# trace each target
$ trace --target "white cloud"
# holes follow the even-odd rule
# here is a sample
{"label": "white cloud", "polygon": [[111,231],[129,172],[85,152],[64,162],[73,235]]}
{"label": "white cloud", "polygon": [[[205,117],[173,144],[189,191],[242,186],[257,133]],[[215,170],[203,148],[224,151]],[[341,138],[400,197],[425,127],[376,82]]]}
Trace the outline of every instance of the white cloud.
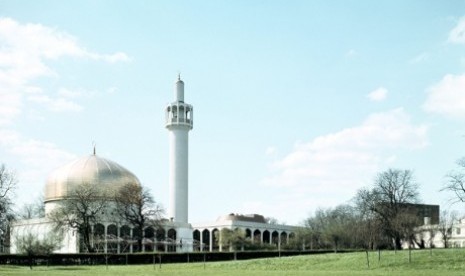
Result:
{"label": "white cloud", "polygon": [[10,18],[0,18],[0,152],[4,161],[20,171],[19,176],[20,185],[17,193],[28,196],[33,191],[41,190],[47,173],[56,167],[74,158],[73,154],[59,148],[55,144],[23,136],[14,127],[19,116],[23,113],[30,119],[37,120],[45,120],[40,111],[44,108],[56,112],[82,110],[82,106],[75,102],[76,99],[93,96],[84,90],[73,90],[62,88],[57,91],[53,89],[39,85],[44,78],[53,78],[53,83],[60,85],[60,74],[51,67],[50,61],[68,57],[91,60],[108,63],[123,62],[132,60],[124,53],[100,54],[88,50],[79,43],[78,39],[62,31],[39,24],[26,24],[20,23]]}
{"label": "white cloud", "polygon": [[465,118],[465,74],[459,75],[454,75],[448,74],[440,81],[428,89],[428,97],[422,107],[428,112],[440,114],[452,118]]}
{"label": "white cloud", "polygon": [[13,118],[17,117],[21,112],[21,95],[13,93],[8,93],[7,88],[0,88],[0,126],[10,124]]}
{"label": "white cloud", "polygon": [[83,91],[77,90],[72,90],[65,88],[60,88],[58,91],[58,95],[65,98],[78,98],[83,96]]}
{"label": "white cloud", "polygon": [[414,64],[421,63],[427,61],[430,57],[429,53],[423,52],[411,59],[409,63]]}
{"label": "white cloud", "polygon": [[463,44],[465,44],[465,17],[462,17],[454,28],[450,31],[449,35],[448,40],[450,43]]}
{"label": "white cloud", "polygon": [[123,62],[127,62],[131,61],[131,58],[124,53],[120,52],[117,52],[117,53],[110,55],[104,55],[100,58],[103,60],[110,63]]}
{"label": "white cloud", "polygon": [[383,87],[380,87],[376,89],[368,94],[367,97],[370,100],[375,102],[379,102],[385,100],[387,97],[388,91],[387,89]]}
{"label": "white cloud", "polygon": [[[21,162],[37,167],[45,167],[49,169],[45,172],[51,172],[50,167],[55,167],[58,165],[62,165],[65,161],[69,161],[76,156],[60,149],[55,145],[51,143],[23,137],[19,132],[9,129],[0,129],[0,146],[5,149],[9,153],[20,157]],[[47,162],[43,162],[43,160],[47,160]]]}
{"label": "white cloud", "polygon": [[265,154],[268,156],[272,156],[276,154],[277,150],[275,147],[271,146],[270,146],[266,149]]}
{"label": "white cloud", "polygon": [[28,97],[28,100],[37,103],[44,105],[48,109],[51,111],[55,112],[72,111],[81,111],[83,108],[79,105],[67,99],[63,98],[52,98],[46,95],[36,95]]}
{"label": "white cloud", "polygon": [[[305,208],[309,211],[318,207],[326,207],[336,204],[340,204],[354,196],[357,189],[369,184],[376,173],[380,170],[393,165],[396,159],[395,153],[400,151],[421,149],[428,145],[427,133],[429,128],[424,125],[412,125],[409,116],[401,107],[387,112],[372,114],[360,125],[333,133],[317,137],[309,142],[297,143],[289,154],[271,163],[269,175],[261,182],[269,189],[285,189],[285,193],[276,193],[283,196],[297,208]],[[269,210],[263,210],[267,213],[275,212],[275,206],[268,206]],[[283,208],[284,211],[290,208]]]}
{"label": "white cloud", "polygon": [[101,54],[90,51],[81,46],[76,38],[62,31],[39,24],[22,24],[10,18],[0,18],[0,126],[11,124],[14,119],[22,113],[24,94],[33,90],[40,95],[31,98],[40,103],[47,103],[46,106],[52,110],[59,111],[71,110],[75,111],[80,109],[79,105],[63,98],[53,98],[32,84],[37,79],[43,77],[58,77],[58,73],[46,64],[48,60],[55,60],[66,56],[89,59],[111,63],[128,61],[132,60],[125,53],[119,52],[112,54]]}
{"label": "white cloud", "polygon": [[[75,155],[61,149],[52,143],[26,138],[16,131],[9,129],[0,129],[0,147],[5,150],[4,157],[14,158],[20,162],[25,168],[18,172],[19,183],[17,193],[22,194],[22,198],[26,198],[37,195],[35,191],[43,189],[43,182],[46,178],[48,173],[54,169],[75,158]],[[43,161],[47,159],[47,163]],[[34,194],[30,192],[34,190]]]}

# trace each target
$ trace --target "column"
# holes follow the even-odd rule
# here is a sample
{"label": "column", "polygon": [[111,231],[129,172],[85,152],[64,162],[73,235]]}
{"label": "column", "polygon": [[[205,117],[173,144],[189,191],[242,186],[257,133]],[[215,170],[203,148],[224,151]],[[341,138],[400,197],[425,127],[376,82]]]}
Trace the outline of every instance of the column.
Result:
{"label": "column", "polygon": [[117,229],[117,253],[119,254],[121,253],[120,244],[120,226],[117,224],[116,223]]}
{"label": "column", "polygon": [[133,229],[131,226],[130,231],[130,253],[133,253]]}
{"label": "column", "polygon": [[168,242],[168,230],[170,229],[164,229],[165,231],[165,246],[164,246],[165,248],[165,252],[168,252],[168,245],[169,247]]}
{"label": "column", "polygon": [[219,232],[219,252],[222,252],[223,248],[222,247],[222,234],[221,232],[223,231],[219,230],[218,234]]}
{"label": "column", "polygon": [[213,232],[209,230],[208,229],[209,233],[209,251],[212,252],[213,252],[213,239],[212,235],[213,237]]}
{"label": "column", "polygon": [[203,252],[203,231],[201,231],[200,234],[200,252]]}
{"label": "column", "polygon": [[141,246],[143,247],[140,249],[142,252],[145,252],[145,245],[144,238],[145,234],[143,229],[141,229],[141,234],[142,242]]}
{"label": "column", "polygon": [[108,252],[107,249],[108,244],[107,235],[108,225],[106,224],[104,224],[104,253],[106,254]]}

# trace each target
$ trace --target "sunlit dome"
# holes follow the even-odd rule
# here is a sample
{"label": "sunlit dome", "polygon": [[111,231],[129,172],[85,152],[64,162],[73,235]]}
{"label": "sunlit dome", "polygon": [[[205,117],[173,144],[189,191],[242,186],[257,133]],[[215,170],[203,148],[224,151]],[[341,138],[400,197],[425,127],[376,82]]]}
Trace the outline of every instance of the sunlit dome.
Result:
{"label": "sunlit dome", "polygon": [[54,201],[66,198],[70,191],[84,183],[101,186],[102,188],[115,191],[120,187],[129,183],[135,183],[140,185],[140,182],[134,174],[122,166],[112,161],[93,154],[93,155],[82,157],[58,169],[51,173],[46,183],[45,190],[45,203]]}

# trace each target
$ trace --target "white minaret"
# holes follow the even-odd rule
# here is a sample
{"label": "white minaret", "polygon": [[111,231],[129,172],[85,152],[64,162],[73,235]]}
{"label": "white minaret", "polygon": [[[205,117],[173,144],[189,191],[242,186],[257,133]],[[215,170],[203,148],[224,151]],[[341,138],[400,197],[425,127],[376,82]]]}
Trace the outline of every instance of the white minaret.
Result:
{"label": "white minaret", "polygon": [[170,196],[169,217],[175,222],[188,223],[188,133],[193,127],[193,109],[191,105],[184,103],[184,83],[178,74],[178,79],[175,85],[175,101],[169,104],[166,108],[166,127],[169,131],[169,154],[170,170],[169,174]]}

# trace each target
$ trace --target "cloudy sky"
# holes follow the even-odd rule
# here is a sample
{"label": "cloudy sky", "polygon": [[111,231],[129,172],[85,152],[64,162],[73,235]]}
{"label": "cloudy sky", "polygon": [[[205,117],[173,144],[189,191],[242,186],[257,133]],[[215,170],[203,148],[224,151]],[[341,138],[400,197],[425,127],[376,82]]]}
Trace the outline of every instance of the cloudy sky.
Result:
{"label": "cloudy sky", "polygon": [[40,196],[48,174],[56,168],[78,157],[91,154],[93,141],[97,144],[97,154],[117,162],[135,173],[144,185],[150,187],[157,201],[168,207],[168,134],[164,126],[164,108],[174,97],[174,83],[179,71],[185,83],[185,100],[194,106],[195,125],[190,135],[190,222],[211,221],[226,213],[256,213],[274,217],[283,222],[297,224],[318,208],[334,206],[349,201],[359,188],[371,185],[377,173],[388,168],[412,169],[421,188],[420,194],[423,203],[440,204],[442,208],[462,208],[446,204],[450,195],[439,191],[445,180],[445,174],[454,169],[456,160],[465,154],[465,2],[459,1],[261,1],[0,1],[0,162],[15,170],[20,181],[14,199],[18,207]]}

